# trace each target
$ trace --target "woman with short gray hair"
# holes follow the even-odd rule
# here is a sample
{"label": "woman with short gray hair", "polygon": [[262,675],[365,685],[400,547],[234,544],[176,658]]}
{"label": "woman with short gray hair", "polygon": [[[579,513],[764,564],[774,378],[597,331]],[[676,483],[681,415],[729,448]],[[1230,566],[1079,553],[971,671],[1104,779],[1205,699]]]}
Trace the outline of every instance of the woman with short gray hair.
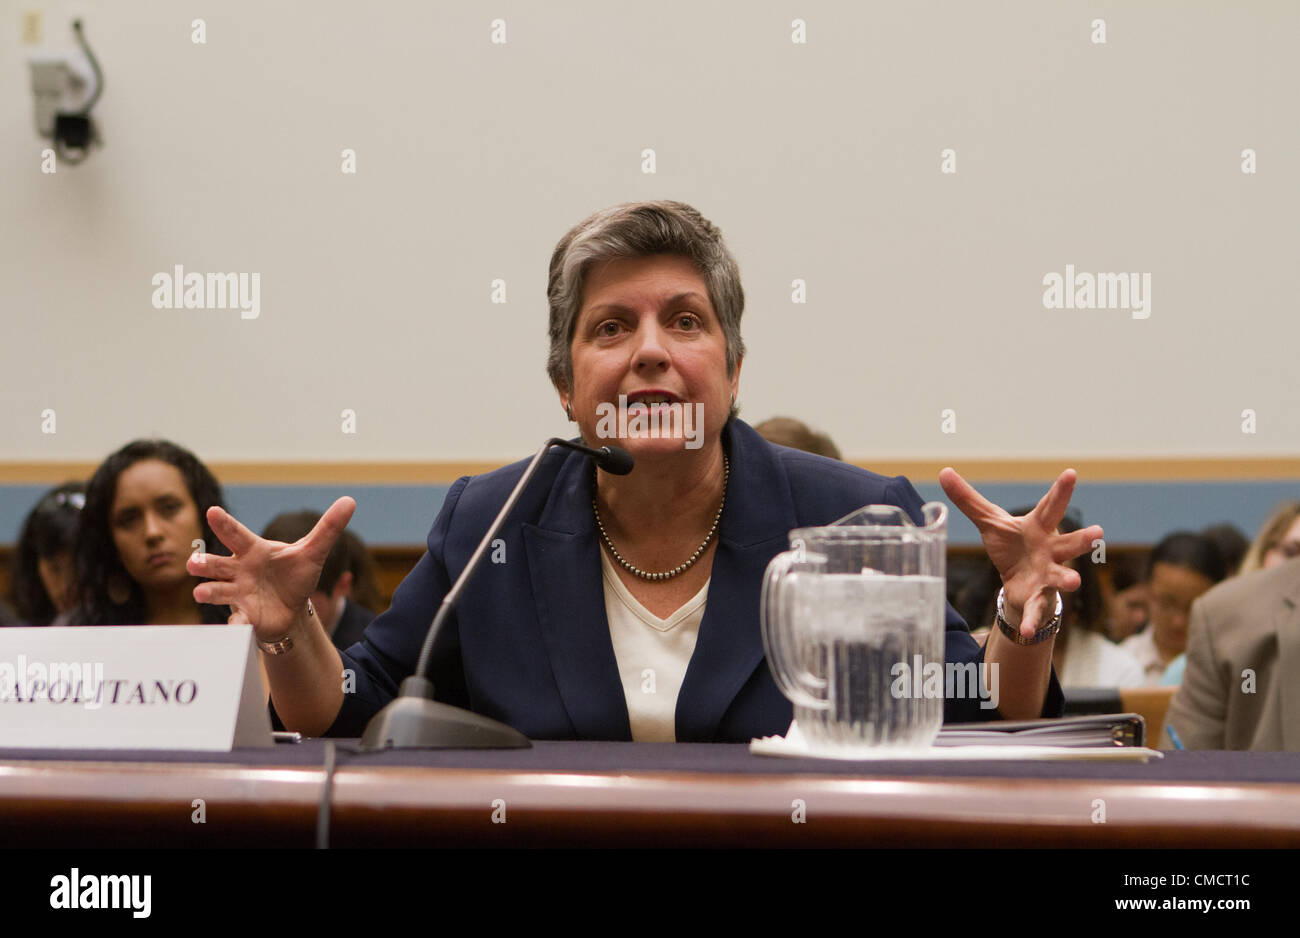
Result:
{"label": "woman with short gray hair", "polygon": [[726,343],[726,362],[729,376],[736,370],[746,351],[739,327],[745,301],[738,265],[723,242],[720,231],[691,206],[673,201],[623,204],[594,213],[567,233],[556,246],[549,266],[548,297],[550,308],[548,376],[557,388],[569,385],[572,376],[570,346],[574,324],[581,306],[586,273],[594,264],[613,259],[660,254],[678,255],[691,260],[707,286],[708,296],[716,312]]}
{"label": "woman with short gray hair", "polygon": [[[887,478],[835,461],[769,444],[735,415],[745,349],[739,332],[744,300],[738,269],[717,228],[692,207],[675,201],[619,205],[593,214],[562,237],[550,261],[548,372],[567,417],[589,445],[617,444],[636,460],[630,475],[611,475],[576,452],[551,450],[494,541],[494,559],[468,581],[434,646],[432,672],[437,699],[502,720],[530,737],[738,742],[786,731],[793,711],[766,667],[759,625],[759,593],[764,571],[793,528],[828,524],[866,504],[894,504],[920,522],[922,500],[905,477]],[[308,536],[289,546],[258,538],[219,508],[209,513],[213,529],[235,556],[195,558],[191,563],[214,581],[195,588],[199,601],[232,605],[232,621],[251,622],[264,653],[274,706],[286,726],[309,734],[358,735],[414,667],[429,621],[524,471],[524,462],[454,483],[429,534],[428,551],[357,645],[336,652],[306,603],[324,558],[355,506],[340,498]],[[1001,665],[997,709],[983,709],[978,699],[945,699],[946,721],[1058,715],[1064,703],[1050,667],[1057,593],[1080,585],[1067,561],[1089,549],[1101,528],[1056,535],[1075,481],[1067,469],[1031,514],[1017,519],[991,504],[949,468],[939,478],[951,498],[976,523],[1005,586],[1004,619],[982,651],[952,607],[947,610],[946,660]]]}

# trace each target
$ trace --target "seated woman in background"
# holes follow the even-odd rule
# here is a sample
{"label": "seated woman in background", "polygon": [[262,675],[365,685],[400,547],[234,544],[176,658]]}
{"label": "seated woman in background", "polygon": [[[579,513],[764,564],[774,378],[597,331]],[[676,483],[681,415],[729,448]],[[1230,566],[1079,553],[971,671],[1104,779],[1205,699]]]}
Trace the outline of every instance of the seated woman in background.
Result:
{"label": "seated woman in background", "polygon": [[49,626],[59,614],[66,613],[76,602],[73,558],[77,532],[84,503],[86,486],[81,482],[68,482],[46,493],[28,515],[22,528],[16,549],[12,593],[18,616],[23,624],[31,626]]}
{"label": "seated woman in background", "polygon": [[1161,685],[1167,668],[1186,650],[1189,618],[1192,603],[1227,576],[1227,567],[1216,545],[1201,535],[1188,532],[1175,532],[1165,537],[1152,551],[1148,579],[1150,602],[1150,622],[1145,629],[1122,642],[1121,647],[1132,653],[1145,670],[1147,685]]}
{"label": "seated woman in background", "polygon": [[1300,695],[1295,694],[1300,663],[1300,558],[1293,558],[1267,568],[1242,574],[1213,588],[1193,604],[1188,631],[1185,671],[1168,710],[1167,725],[1175,727],[1181,748],[1211,750],[1300,751]]}
{"label": "seated woman in background", "polygon": [[[1261,527],[1254,540],[1249,545],[1239,565],[1238,576],[1274,568],[1300,555],[1300,501],[1287,501],[1276,507]],[[1179,654],[1166,668],[1160,681],[1162,685],[1177,686],[1181,684],[1186,664],[1186,654]],[[1231,560],[1225,556],[1231,574],[1232,565]]]}
{"label": "seated woman in background", "polygon": [[80,604],[68,614],[67,624],[109,625],[225,623],[230,615],[228,607],[196,603],[192,590],[203,580],[186,572],[186,563],[192,553],[227,553],[205,521],[208,508],[224,507],[221,487],[208,469],[190,452],[165,440],[137,440],[109,456],[97,470],[88,485],[76,553],[77,594]]}

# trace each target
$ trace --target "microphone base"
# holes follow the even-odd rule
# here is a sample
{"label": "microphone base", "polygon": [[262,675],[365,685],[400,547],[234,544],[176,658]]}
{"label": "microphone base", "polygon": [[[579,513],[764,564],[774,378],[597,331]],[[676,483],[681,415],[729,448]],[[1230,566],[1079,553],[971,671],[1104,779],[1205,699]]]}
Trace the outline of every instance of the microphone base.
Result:
{"label": "microphone base", "polygon": [[371,719],[360,742],[362,752],[376,752],[388,749],[513,749],[532,748],[528,738],[508,725],[473,712],[437,702],[422,695],[409,693],[408,680],[403,683],[403,695],[394,699]]}

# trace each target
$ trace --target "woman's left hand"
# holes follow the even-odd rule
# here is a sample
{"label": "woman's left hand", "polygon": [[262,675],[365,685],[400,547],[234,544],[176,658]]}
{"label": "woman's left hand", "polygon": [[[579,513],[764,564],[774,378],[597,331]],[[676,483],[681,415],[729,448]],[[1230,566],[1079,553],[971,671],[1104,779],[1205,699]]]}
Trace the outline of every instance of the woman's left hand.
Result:
{"label": "woman's left hand", "polygon": [[1103,537],[1102,527],[1095,525],[1067,534],[1058,533],[1056,529],[1068,507],[1077,477],[1073,469],[1066,469],[1028,515],[1015,517],[987,500],[952,468],[945,468],[939,475],[939,482],[950,499],[977,527],[989,557],[998,571],[1005,591],[1004,610],[1008,624],[1018,626],[1023,637],[1031,639],[1038,627],[1051,621],[1054,616],[1057,591],[1070,592],[1080,587],[1080,574],[1067,565],[1070,560],[1092,549],[1095,541]]}

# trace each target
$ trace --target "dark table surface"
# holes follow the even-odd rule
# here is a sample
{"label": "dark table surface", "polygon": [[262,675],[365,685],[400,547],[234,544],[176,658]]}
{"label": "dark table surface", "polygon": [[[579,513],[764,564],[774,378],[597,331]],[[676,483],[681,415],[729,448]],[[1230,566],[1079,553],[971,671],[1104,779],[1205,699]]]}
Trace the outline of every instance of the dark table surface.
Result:
{"label": "dark table surface", "polygon": [[[337,768],[391,767],[481,769],[485,770],[612,773],[667,772],[874,777],[989,777],[1039,779],[1104,779],[1159,782],[1213,782],[1300,783],[1300,752],[1170,751],[1145,763],[1049,762],[1021,761],[887,761],[849,762],[821,759],[794,759],[752,755],[745,744],[692,744],[585,741],[537,741],[527,750],[433,750],[361,753],[356,739],[334,739]],[[272,748],[239,749],[232,752],[125,750],[0,750],[0,762],[35,761],[175,763],[318,768],[324,764],[327,740],[310,738],[298,744],[281,743]]]}

